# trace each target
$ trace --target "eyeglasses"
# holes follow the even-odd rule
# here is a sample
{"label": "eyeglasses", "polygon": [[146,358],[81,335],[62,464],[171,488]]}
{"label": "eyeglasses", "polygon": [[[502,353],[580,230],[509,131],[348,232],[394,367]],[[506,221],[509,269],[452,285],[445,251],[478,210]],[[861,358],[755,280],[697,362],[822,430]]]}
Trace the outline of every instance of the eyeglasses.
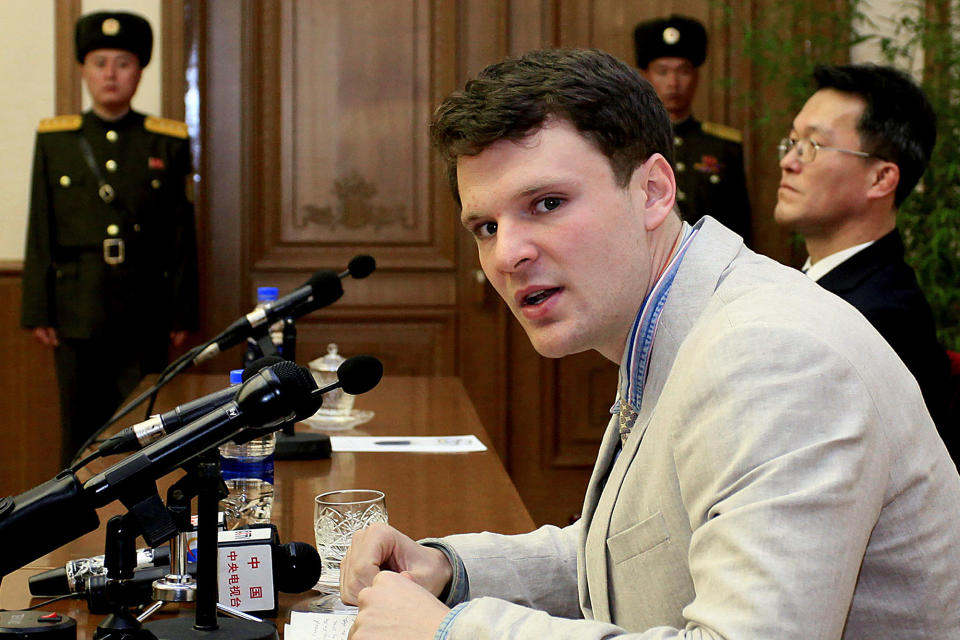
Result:
{"label": "eyeglasses", "polygon": [[781,161],[792,149],[796,148],[798,159],[805,164],[811,163],[815,160],[818,150],[831,150],[854,155],[865,158],[878,157],[874,155],[866,152],[822,145],[808,138],[793,139],[791,138],[782,138],[778,145],[778,154]]}

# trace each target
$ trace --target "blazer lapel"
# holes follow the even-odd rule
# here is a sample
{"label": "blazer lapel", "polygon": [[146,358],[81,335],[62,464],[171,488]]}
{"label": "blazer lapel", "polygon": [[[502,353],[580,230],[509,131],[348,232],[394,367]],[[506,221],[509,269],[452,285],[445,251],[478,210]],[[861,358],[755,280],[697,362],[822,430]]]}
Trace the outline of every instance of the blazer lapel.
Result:
{"label": "blazer lapel", "polygon": [[578,573],[581,606],[585,616],[596,620],[613,622],[610,612],[608,566],[606,549],[611,517],[625,478],[654,416],[658,398],[668,377],[680,346],[722,279],[723,272],[738,253],[745,249],[740,238],[706,215],[697,236],[688,250],[678,271],[661,315],[653,345],[638,419],[619,456],[620,442],[617,415],[609,422],[588,487],[581,522]]}
{"label": "blazer lapel", "polygon": [[609,616],[606,585],[606,573],[605,554],[588,556],[583,551],[589,547],[587,538],[590,533],[595,511],[620,445],[620,438],[618,426],[618,416],[614,415],[608,423],[586,493],[580,522],[578,564],[578,586],[581,608],[586,618],[603,620],[608,618],[599,616],[595,608],[599,605],[602,615]]}

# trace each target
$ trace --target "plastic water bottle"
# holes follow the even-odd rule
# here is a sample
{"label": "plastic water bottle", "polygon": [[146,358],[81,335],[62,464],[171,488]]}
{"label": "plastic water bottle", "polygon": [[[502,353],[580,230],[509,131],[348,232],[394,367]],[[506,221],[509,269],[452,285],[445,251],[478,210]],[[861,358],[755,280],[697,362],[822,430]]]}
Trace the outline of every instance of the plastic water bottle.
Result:
{"label": "plastic water bottle", "polygon": [[[228,530],[255,523],[265,523],[270,522],[274,497],[274,455],[276,444],[276,433],[272,433],[240,445],[230,442],[220,446],[221,473],[230,494],[221,502],[221,510],[226,513]],[[242,379],[243,370],[233,370],[230,374],[231,384],[238,384]]]}
{"label": "plastic water bottle", "polygon": [[[247,348],[244,355],[243,363],[245,367],[254,361],[264,356],[277,355],[289,359],[293,358],[284,354],[284,320],[278,320],[269,326],[268,333],[272,347],[272,351],[269,346],[265,349],[262,345],[258,344],[258,337],[248,337],[247,342]],[[274,286],[262,286],[257,288],[257,303],[254,309],[263,309],[268,303],[275,302],[278,298],[278,288]]]}

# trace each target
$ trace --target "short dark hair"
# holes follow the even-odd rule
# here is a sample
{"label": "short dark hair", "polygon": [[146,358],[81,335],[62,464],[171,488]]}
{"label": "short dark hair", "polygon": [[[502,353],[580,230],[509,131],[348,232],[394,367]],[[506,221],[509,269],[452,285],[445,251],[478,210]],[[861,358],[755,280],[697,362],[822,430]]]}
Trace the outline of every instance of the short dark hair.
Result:
{"label": "short dark hair", "polygon": [[430,127],[432,143],[440,152],[446,164],[447,176],[456,201],[461,205],[457,182],[456,166],[458,157],[476,155],[499,140],[521,140],[542,127],[549,117],[560,117],[570,122],[609,159],[617,184],[622,187],[627,186],[635,169],[654,153],[661,153],[672,166],[673,144],[669,118],[653,87],[633,69],[610,54],[597,50],[573,49],[535,50],[491,65],[465,84],[464,90],[452,93],[435,110]]}
{"label": "short dark hair", "polygon": [[817,90],[830,89],[858,96],[864,100],[865,107],[857,126],[863,150],[897,165],[900,171],[900,178],[895,195],[895,206],[899,207],[920,180],[929,162],[936,138],[936,115],[924,92],[908,74],[891,67],[869,64],[830,66],[823,65],[816,67],[813,77]]}

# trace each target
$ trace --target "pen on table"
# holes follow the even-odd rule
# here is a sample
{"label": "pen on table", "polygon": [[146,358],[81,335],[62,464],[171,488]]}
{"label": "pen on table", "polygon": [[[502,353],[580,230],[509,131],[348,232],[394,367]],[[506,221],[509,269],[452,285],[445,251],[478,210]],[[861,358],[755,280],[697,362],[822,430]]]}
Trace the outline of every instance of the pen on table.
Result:
{"label": "pen on table", "polygon": [[410,445],[412,441],[406,440],[382,440],[380,441],[375,441],[374,444],[377,445]]}

